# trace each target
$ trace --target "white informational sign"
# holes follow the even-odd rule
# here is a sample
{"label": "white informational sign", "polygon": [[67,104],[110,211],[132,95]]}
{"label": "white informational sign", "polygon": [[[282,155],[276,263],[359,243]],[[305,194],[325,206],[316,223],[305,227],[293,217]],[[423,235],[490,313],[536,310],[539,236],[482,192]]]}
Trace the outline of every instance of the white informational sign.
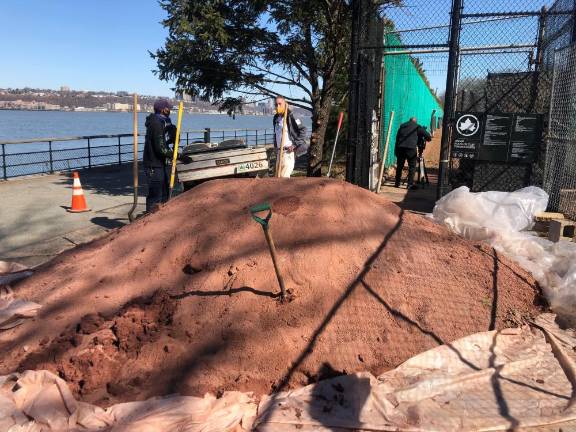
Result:
{"label": "white informational sign", "polygon": [[481,124],[479,120],[475,115],[470,114],[466,114],[461,116],[458,120],[456,124],[457,130],[459,134],[465,137],[470,137],[475,135],[481,130],[480,126]]}

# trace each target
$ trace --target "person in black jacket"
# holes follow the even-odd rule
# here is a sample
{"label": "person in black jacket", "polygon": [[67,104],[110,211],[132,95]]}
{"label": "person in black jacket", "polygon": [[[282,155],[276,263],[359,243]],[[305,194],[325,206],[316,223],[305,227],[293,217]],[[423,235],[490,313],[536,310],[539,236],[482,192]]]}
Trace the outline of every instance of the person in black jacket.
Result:
{"label": "person in black jacket", "polygon": [[154,113],[148,116],[145,123],[146,129],[145,143],[143,157],[143,163],[145,172],[148,182],[148,194],[146,200],[146,212],[153,210],[156,206],[168,200],[169,189],[170,171],[169,166],[173,152],[168,145],[175,137],[175,131],[170,118],[171,106],[170,102],[164,99],[159,99],[154,104]]}
{"label": "person in black jacket", "polygon": [[425,128],[417,124],[417,119],[413,117],[407,122],[401,124],[396,137],[395,153],[397,160],[395,187],[400,187],[402,172],[406,161],[408,161],[408,166],[409,170],[408,174],[407,187],[412,190],[418,187],[414,185],[414,176],[418,157],[417,148],[425,141],[431,141],[432,138]]}
{"label": "person in black jacket", "polygon": [[[280,177],[290,177],[295,165],[295,157],[300,156],[306,153],[309,146],[306,140],[306,135],[307,129],[300,118],[297,117],[288,107],[284,97],[280,96],[275,98],[276,113],[273,119],[274,135],[274,144],[278,158],[280,153],[279,149],[282,141],[282,134],[284,134],[284,148],[282,165],[280,168]],[[284,130],[283,123],[283,117],[286,109],[287,111],[287,131]]]}

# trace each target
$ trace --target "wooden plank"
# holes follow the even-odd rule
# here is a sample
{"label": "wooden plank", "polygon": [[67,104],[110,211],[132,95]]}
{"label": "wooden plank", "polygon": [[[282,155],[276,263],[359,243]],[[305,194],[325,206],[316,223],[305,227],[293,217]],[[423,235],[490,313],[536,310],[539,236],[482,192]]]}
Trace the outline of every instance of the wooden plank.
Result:
{"label": "wooden plank", "polygon": [[[238,165],[228,165],[220,167],[214,167],[197,170],[183,172],[179,172],[178,175],[179,181],[184,182],[218,177],[231,176],[236,175]],[[246,171],[243,171],[242,174],[251,172],[268,171],[269,166],[267,160],[262,160],[263,164],[262,168],[251,169]]]}
{"label": "wooden plank", "polygon": [[266,155],[266,148],[247,148],[245,149],[236,149],[224,151],[213,151],[204,153],[194,154],[189,155],[193,162],[205,160],[209,160],[225,158],[232,156],[239,155],[246,155],[248,154],[253,155],[258,154],[262,154]]}
{"label": "wooden plank", "polygon": [[535,220],[540,221],[547,221],[555,219],[564,219],[564,214],[562,213],[548,212],[540,212],[535,215]]}

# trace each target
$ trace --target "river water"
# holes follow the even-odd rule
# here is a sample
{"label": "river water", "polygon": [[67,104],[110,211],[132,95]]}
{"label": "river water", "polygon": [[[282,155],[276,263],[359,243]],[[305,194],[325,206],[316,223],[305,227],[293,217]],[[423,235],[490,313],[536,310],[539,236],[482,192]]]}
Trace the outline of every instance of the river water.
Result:
{"label": "river water", "polygon": [[[120,138],[103,138],[87,140],[40,142],[21,144],[6,144],[0,146],[0,178],[19,176],[54,171],[63,170],[132,161],[132,136]],[[76,137],[96,135],[132,134],[133,122],[133,114],[128,112],[76,112],[0,110],[0,141],[7,141],[46,138]],[[272,116],[237,115],[235,119],[225,114],[183,114],[181,142],[203,139],[202,129],[211,128],[211,141],[215,142],[231,138],[242,138],[249,144],[262,145],[273,140],[272,123]],[[148,113],[140,113],[138,119],[140,135],[145,133],[145,119]],[[172,121],[176,124],[177,112],[172,112]],[[140,137],[140,158],[142,150],[144,137]],[[309,117],[302,120],[309,126],[311,122]],[[227,132],[218,132],[225,128]],[[229,129],[238,129],[237,133]]]}
{"label": "river water", "polygon": [[[59,137],[110,134],[125,134],[132,133],[133,123],[133,113],[124,112],[77,112],[0,110],[0,141],[47,137]],[[227,129],[231,128],[244,129],[264,129],[272,127],[272,116],[245,116],[237,115],[235,119],[225,114],[183,114],[182,127],[183,131],[209,128],[214,129]],[[144,121],[148,113],[139,113],[139,127],[140,133],[145,133]],[[177,113],[173,112],[171,118],[176,125]]]}

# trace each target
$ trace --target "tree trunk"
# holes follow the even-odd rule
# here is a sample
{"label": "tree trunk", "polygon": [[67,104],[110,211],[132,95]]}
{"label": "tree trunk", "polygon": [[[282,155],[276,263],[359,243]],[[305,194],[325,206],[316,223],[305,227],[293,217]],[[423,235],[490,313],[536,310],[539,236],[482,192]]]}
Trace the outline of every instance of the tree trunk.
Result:
{"label": "tree trunk", "polygon": [[330,97],[326,97],[321,101],[315,103],[313,107],[312,122],[312,131],[307,174],[310,177],[320,177],[323,158],[323,151],[326,131],[330,113]]}

